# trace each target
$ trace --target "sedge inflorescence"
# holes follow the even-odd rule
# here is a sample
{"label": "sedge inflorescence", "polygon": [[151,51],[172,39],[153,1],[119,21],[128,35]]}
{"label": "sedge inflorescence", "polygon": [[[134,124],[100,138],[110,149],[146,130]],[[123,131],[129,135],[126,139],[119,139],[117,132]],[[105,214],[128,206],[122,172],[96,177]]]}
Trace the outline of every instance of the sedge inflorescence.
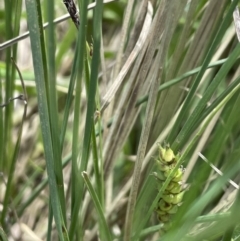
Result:
{"label": "sedge inflorescence", "polygon": [[[177,170],[171,178],[171,180],[167,186],[162,196],[160,198],[156,210],[160,222],[164,223],[163,230],[166,231],[171,224],[171,216],[177,212],[178,207],[182,200],[184,192],[183,189],[182,184],[183,168],[181,167],[177,169]],[[159,189],[160,190],[164,181],[168,178],[171,172],[176,165],[181,155],[175,155],[172,149],[168,146],[165,147],[159,146],[159,156],[156,162],[157,166],[159,170],[158,173],[154,173],[156,177],[160,182]]]}

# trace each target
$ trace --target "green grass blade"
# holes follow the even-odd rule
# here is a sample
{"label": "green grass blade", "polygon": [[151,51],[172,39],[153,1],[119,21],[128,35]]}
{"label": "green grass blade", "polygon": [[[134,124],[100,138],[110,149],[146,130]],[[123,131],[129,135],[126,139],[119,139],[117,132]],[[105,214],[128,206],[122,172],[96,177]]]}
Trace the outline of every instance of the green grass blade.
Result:
{"label": "green grass blade", "polygon": [[[81,79],[84,64],[85,48],[85,42],[86,28],[85,30],[87,15],[87,7],[88,1],[83,1],[81,5],[80,12],[80,25],[78,35],[78,40],[77,44],[76,51],[74,58],[72,73],[70,83],[66,106],[65,108],[64,119],[61,134],[61,143],[63,146],[63,141],[65,134],[66,130],[66,126],[70,108],[75,81],[76,76],[78,76],[78,83]],[[78,217],[79,207],[76,211],[75,207],[79,205],[78,200],[80,199],[77,197],[83,194],[79,190],[79,180],[78,176],[79,176],[77,165],[76,166],[77,158],[78,137],[74,135],[73,138],[73,149],[74,159],[72,163],[72,167],[74,167],[73,172],[74,180],[72,192],[72,209],[71,207],[72,217],[71,222],[69,230],[69,236],[72,241],[75,234],[75,230],[78,223]],[[75,118],[75,125],[77,125],[78,120]],[[76,115],[79,117],[78,111],[76,111]],[[77,194],[75,187],[78,187]],[[78,93],[78,98],[80,98],[80,93]],[[79,133],[75,131],[75,134]]]}
{"label": "green grass blade", "polygon": [[[180,76],[160,85],[158,91],[158,95],[162,91],[182,81],[187,78],[196,74],[200,71],[202,67],[201,66],[187,72]],[[209,68],[212,68],[221,65],[225,63],[227,59],[224,59],[211,63],[207,66],[207,70]],[[148,99],[148,95],[141,98],[137,101],[136,106],[137,106],[147,101]]]}
{"label": "green grass blade", "polygon": [[214,101],[204,112],[198,120],[198,121],[195,122],[193,129],[198,126],[199,126],[202,121],[214,110],[214,108],[218,106],[224,98],[228,96],[240,83],[240,78],[237,78],[234,82],[229,85],[227,89],[222,92]]}
{"label": "green grass blade", "polygon": [[61,150],[63,149],[64,141],[65,136],[67,127],[68,119],[71,108],[71,106],[73,99],[73,94],[75,83],[76,78],[77,74],[78,64],[77,58],[78,60],[79,46],[78,44],[76,48],[76,53],[75,53],[73,62],[72,73],[70,78],[70,82],[68,90],[66,102],[64,112],[62,124],[61,129],[60,142],[61,146]]}
{"label": "green grass blade", "polygon": [[[235,0],[231,3],[231,5],[216,35],[210,48],[209,49],[204,61],[202,67],[200,71],[196,77],[194,82],[187,96],[183,107],[176,121],[179,124],[174,125],[174,126],[169,136],[167,141],[172,144],[175,137],[180,124],[183,118],[186,113],[197,88],[206,69],[211,60],[212,57],[217,46],[221,40],[225,32],[227,27],[232,20],[232,13],[238,2],[239,1]],[[175,142],[172,146],[173,150],[177,150],[178,146]]]}
{"label": "green grass blade", "polygon": [[[182,219],[182,223],[184,223],[180,231],[179,229],[176,235],[175,233],[174,235],[183,237],[187,232],[189,229],[193,224],[192,220],[193,220],[202,212],[209,202],[211,200],[218,195],[221,190],[222,186],[227,182],[228,182],[228,179],[238,172],[239,165],[239,163],[237,168],[237,166],[233,167],[230,167],[230,169],[226,171],[224,176],[218,178],[218,181],[211,187],[207,193],[199,198],[192,206],[188,208],[188,210],[185,214],[185,215]],[[167,240],[171,237],[166,236],[166,240]]]}
{"label": "green grass blade", "polygon": [[1,226],[0,228],[0,237],[2,241],[8,241],[8,240],[7,236]]}
{"label": "green grass blade", "polygon": [[53,214],[58,232],[59,237],[61,241],[66,240],[63,233],[64,227],[64,222],[59,199],[55,173],[52,142],[50,123],[49,114],[48,116],[49,110],[47,101],[46,84],[45,84],[47,74],[44,70],[44,56],[42,53],[42,49],[43,45],[39,30],[40,26],[38,21],[39,13],[37,9],[36,3],[32,0],[27,0],[26,3],[27,17],[30,35],[31,44],[33,60],[34,69],[38,99],[38,103],[43,142],[49,180],[49,186],[50,190],[51,202]]}
{"label": "green grass blade", "polygon": [[[3,170],[3,168],[4,162],[3,164],[4,156],[4,144],[3,146],[4,142],[4,123],[3,118],[4,116],[3,109],[4,108],[0,107],[0,169]],[[2,94],[2,77],[0,73],[0,103],[2,104],[4,102]]]}
{"label": "green grass blade", "polygon": [[72,199],[71,208],[71,212],[73,212],[74,207],[75,203],[76,197],[75,197],[78,192],[79,177],[78,170],[78,165],[77,161],[79,152],[79,134],[80,118],[81,102],[82,82],[83,59],[84,58],[77,58],[77,65],[78,67],[81,60],[81,64],[82,68],[78,68],[77,79],[75,91],[74,113],[73,127],[72,144],[72,182],[71,180],[72,188],[72,196],[71,201]]}
{"label": "green grass blade", "polygon": [[55,48],[56,50],[55,44],[54,27],[53,23],[54,19],[54,0],[48,0],[47,3],[47,12],[49,27],[46,34],[47,38],[46,37],[47,56],[48,64],[47,68],[48,78],[48,84],[47,88],[49,93],[49,103],[48,101],[49,108],[49,112],[51,131],[53,149],[54,161],[54,167],[60,202],[65,225],[67,221],[66,216],[66,207],[64,193],[64,188],[62,168],[61,157],[61,149],[60,144],[59,127],[58,114],[57,95],[56,90],[55,57]]}
{"label": "green grass blade", "polygon": [[52,239],[51,235],[52,231],[53,214],[52,210],[51,205],[49,205],[48,220],[47,236],[47,241],[51,241]]}
{"label": "green grass blade", "polygon": [[99,223],[102,228],[101,230],[100,228],[100,232],[101,234],[102,240],[111,241],[112,239],[110,231],[107,225],[106,219],[105,219],[102,207],[95,191],[90,181],[87,173],[86,172],[82,172],[82,175],[87,188],[90,194],[94,204],[99,217]]}
{"label": "green grass blade", "polygon": [[58,51],[56,57],[56,69],[59,70],[61,65],[62,58],[63,58],[67,51],[71,46],[73,38],[75,38],[76,34],[76,29],[75,25],[71,24],[70,27],[59,46]]}
{"label": "green grass blade", "polygon": [[190,135],[194,124],[197,123],[198,119],[199,119],[202,112],[206,106],[212,95],[215,92],[216,88],[219,84],[224,78],[227,74],[230,69],[233,65],[238,57],[240,53],[240,44],[238,44],[235,49],[221,68],[214,79],[211,83],[197,106],[193,112],[191,116],[182,129],[173,145],[173,148],[177,149],[181,148],[180,144],[182,143],[183,144],[186,139],[186,137]]}
{"label": "green grass blade", "polygon": [[[91,75],[89,88],[87,108],[87,113],[86,117],[85,126],[82,155],[81,159],[80,170],[81,172],[86,170],[88,159],[90,144],[91,133],[93,126],[93,120],[95,108],[95,99],[97,84],[98,74],[98,70],[100,55],[100,31],[101,27],[102,7],[103,4],[102,1],[98,1],[95,9],[94,10],[94,32],[93,36],[94,42],[94,49],[91,68]],[[70,232],[69,230],[70,239],[72,239],[74,234],[77,222],[78,213],[82,202],[83,194],[83,184],[81,181],[78,185],[78,196],[77,194],[72,216],[72,222],[70,226]],[[84,34],[84,30],[86,18],[87,1],[83,1],[82,7],[80,17],[81,15],[80,33]],[[83,35],[80,39],[79,43],[82,46],[86,43],[81,40],[85,40]],[[84,51],[82,55],[84,57]],[[82,69],[83,65],[80,65]]]}

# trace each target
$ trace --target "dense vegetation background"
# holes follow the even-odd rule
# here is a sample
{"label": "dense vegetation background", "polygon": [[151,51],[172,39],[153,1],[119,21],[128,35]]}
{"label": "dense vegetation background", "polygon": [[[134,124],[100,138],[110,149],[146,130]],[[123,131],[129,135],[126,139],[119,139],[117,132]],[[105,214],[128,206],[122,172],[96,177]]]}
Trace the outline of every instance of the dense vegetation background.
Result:
{"label": "dense vegetation background", "polygon": [[[96,4],[86,0],[76,1],[80,15],[80,26],[76,26],[67,14],[67,9],[62,1],[46,0],[5,0],[0,2],[0,177],[0,240],[103,240],[239,240],[239,229],[240,197],[238,193],[240,163],[239,64],[240,47],[237,35],[240,35],[240,18],[237,8],[238,0],[155,0],[149,1],[141,0],[97,1]],[[178,210],[171,218],[171,226],[165,233],[155,211],[169,183],[182,164],[185,169],[181,181],[185,197],[178,202]],[[161,159],[158,145],[167,145],[178,155],[176,162],[161,184],[156,177],[160,171],[155,160]]]}

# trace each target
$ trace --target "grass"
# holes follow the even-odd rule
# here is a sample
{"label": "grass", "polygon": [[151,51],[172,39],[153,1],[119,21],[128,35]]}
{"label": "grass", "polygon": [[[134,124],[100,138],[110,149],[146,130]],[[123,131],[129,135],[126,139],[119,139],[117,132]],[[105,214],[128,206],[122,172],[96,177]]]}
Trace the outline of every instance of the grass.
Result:
{"label": "grass", "polygon": [[[80,25],[75,25],[72,20],[54,21],[68,12],[62,1],[19,0],[12,2],[5,0],[0,6],[1,29],[0,44],[0,169],[0,207],[0,234],[1,240],[121,240],[239,240],[239,195],[238,191],[240,146],[239,133],[239,61],[240,47],[237,36],[240,17],[236,10],[238,1],[188,0],[177,1],[171,0],[152,1],[99,1],[88,11],[90,2],[81,0],[76,3],[80,10]],[[155,209],[176,172],[181,166],[185,167],[182,182],[186,192],[176,214],[171,217],[171,227],[166,233],[162,232],[163,224],[159,222]],[[180,157],[160,187],[155,177],[158,169],[154,160],[159,158],[159,144],[168,144]],[[20,35],[28,30],[29,34]]]}

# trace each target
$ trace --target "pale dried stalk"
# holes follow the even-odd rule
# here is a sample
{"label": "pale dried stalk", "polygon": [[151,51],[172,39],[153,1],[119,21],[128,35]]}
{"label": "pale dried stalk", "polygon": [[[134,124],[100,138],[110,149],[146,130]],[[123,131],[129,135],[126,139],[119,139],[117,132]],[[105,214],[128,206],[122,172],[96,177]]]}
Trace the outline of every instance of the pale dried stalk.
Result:
{"label": "pale dried stalk", "polygon": [[116,60],[116,64],[114,69],[114,73],[113,77],[115,78],[118,74],[121,67],[121,63],[124,47],[127,37],[128,27],[130,22],[131,16],[133,10],[134,0],[129,0],[127,5],[125,15],[123,24],[122,29],[120,36],[119,50],[118,51]]}
{"label": "pale dried stalk", "polygon": [[238,7],[236,7],[233,13],[233,17],[235,26],[236,33],[238,38],[239,43],[240,41],[240,16]]}
{"label": "pale dried stalk", "polygon": [[147,73],[146,72],[149,68],[151,63],[160,38],[159,33],[162,33],[161,29],[165,29],[160,47],[158,55],[155,60],[154,64],[156,68],[154,73],[150,89],[149,98],[146,113],[146,118],[141,135],[137,155],[137,159],[134,170],[132,186],[129,199],[126,217],[125,226],[124,240],[127,241],[131,240],[131,234],[132,230],[133,218],[135,208],[138,189],[140,180],[142,165],[144,158],[146,149],[151,126],[155,107],[160,79],[162,67],[164,65],[164,61],[173,31],[173,14],[172,10],[174,6],[174,0],[169,1],[165,1],[161,2],[162,6],[158,8],[158,11],[154,20],[154,24],[152,26],[150,38],[150,46],[149,51],[146,56],[146,61],[143,65],[140,71],[144,74],[140,74],[140,78],[145,78]]}
{"label": "pale dried stalk", "polygon": [[147,14],[146,18],[142,31],[136,44],[133,50],[125,63],[117,77],[108,91],[103,98],[102,101],[101,110],[100,108],[101,115],[113,99],[117,91],[123,82],[124,78],[128,72],[142,48],[143,45],[148,35],[149,29],[149,27],[151,23],[151,18],[152,12],[151,14]]}
{"label": "pale dried stalk", "polygon": [[[120,103],[119,103],[115,113],[114,121],[111,127],[110,132],[103,151],[104,155],[105,165],[105,171],[107,177],[110,171],[109,171],[115,158],[119,151],[122,147],[137,117],[140,107],[135,108],[135,104],[139,95],[138,92],[140,91],[139,89],[143,84],[137,76],[138,72],[143,60],[146,50],[148,46],[148,41],[146,39],[139,55],[138,56],[133,68],[130,76],[128,80],[127,87],[121,96]],[[151,20],[152,18],[151,11],[148,11],[146,17],[145,22],[149,26],[145,29],[150,29]],[[145,94],[147,93],[148,88],[143,89],[147,92],[143,93]]]}

